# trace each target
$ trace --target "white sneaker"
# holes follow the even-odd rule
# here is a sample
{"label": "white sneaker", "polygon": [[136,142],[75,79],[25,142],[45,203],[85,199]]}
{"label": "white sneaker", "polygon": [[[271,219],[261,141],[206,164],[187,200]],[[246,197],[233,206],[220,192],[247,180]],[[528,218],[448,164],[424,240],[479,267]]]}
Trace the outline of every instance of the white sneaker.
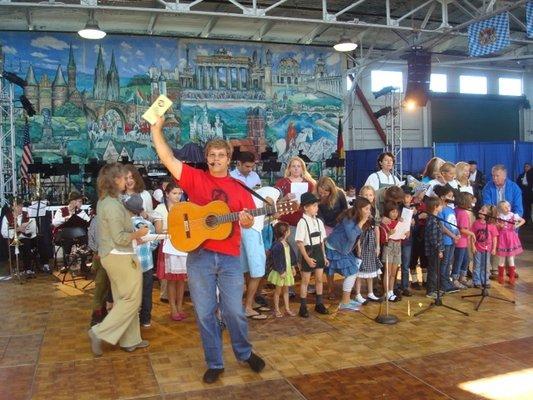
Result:
{"label": "white sneaker", "polygon": [[43,272],[50,273],[51,269],[50,271],[50,267],[49,264],[44,264],[42,268]]}
{"label": "white sneaker", "polygon": [[361,294],[358,294],[355,298],[356,301],[362,304],[363,304],[367,301],[366,300]]}
{"label": "white sneaker", "polygon": [[376,296],[375,296],[373,292],[367,295],[367,298],[372,301],[379,301],[380,299]]}

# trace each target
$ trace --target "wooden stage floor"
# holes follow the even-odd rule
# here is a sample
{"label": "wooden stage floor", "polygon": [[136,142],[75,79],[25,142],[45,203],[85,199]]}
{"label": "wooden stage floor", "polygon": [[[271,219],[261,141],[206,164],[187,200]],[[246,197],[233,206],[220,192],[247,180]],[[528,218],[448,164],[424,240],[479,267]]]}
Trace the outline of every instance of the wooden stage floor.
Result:
{"label": "wooden stage floor", "polygon": [[[86,334],[90,317],[90,305],[93,289],[82,291],[59,283],[54,276],[41,276],[23,285],[0,281],[0,400],[35,399],[254,399],[315,399],[319,400],[340,399],[533,399],[533,257],[533,228],[524,231],[524,247],[529,249],[518,260],[520,278],[513,289],[493,282],[492,294],[516,299],[515,305],[487,298],[479,311],[473,311],[478,299],[461,299],[461,295],[479,293],[478,288],[446,296],[444,302],[471,314],[467,317],[441,307],[419,317],[411,314],[430,303],[422,292],[391,305],[391,311],[401,319],[395,326],[379,325],[373,321],[379,310],[378,304],[363,307],[362,312],[319,316],[312,311],[309,319],[269,317],[266,321],[250,321],[250,334],[255,350],[266,359],[267,367],[260,375],[235,361],[225,332],[226,371],[218,384],[207,386],[200,381],[205,368],[196,325],[192,316],[180,323],[168,319],[168,305],[159,302],[159,290],[154,290],[153,324],[141,333],[151,344],[149,348],[127,353],[107,344],[103,357],[96,359],[91,354]],[[188,301],[186,311],[192,315],[192,306]],[[330,303],[332,311],[337,303]]]}

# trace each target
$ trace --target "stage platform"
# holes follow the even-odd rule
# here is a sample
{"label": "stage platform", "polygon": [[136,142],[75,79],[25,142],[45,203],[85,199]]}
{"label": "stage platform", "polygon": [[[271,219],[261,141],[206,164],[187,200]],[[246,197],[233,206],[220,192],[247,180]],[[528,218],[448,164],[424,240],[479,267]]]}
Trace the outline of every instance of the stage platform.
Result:
{"label": "stage platform", "polygon": [[[201,380],[205,367],[197,328],[193,316],[180,323],[169,320],[167,305],[160,302],[158,289],[154,290],[153,326],[142,330],[143,338],[150,341],[150,347],[130,354],[109,345],[104,346],[104,356],[97,359],[92,356],[86,334],[90,318],[90,307],[93,289],[83,291],[59,283],[55,276],[42,275],[22,285],[9,281],[0,282],[0,400],[37,399],[51,400],[94,399],[240,399],[267,400],[396,399],[533,399],[533,230],[530,225],[523,233],[525,252],[518,260],[520,278],[514,288],[492,282],[491,294],[516,299],[516,305],[487,298],[478,312],[473,310],[479,298],[461,299],[461,295],[479,293],[477,288],[445,296],[445,303],[469,313],[469,318],[442,307],[416,318],[411,315],[431,302],[422,291],[391,305],[391,311],[401,320],[396,326],[379,325],[373,321],[379,310],[379,304],[364,306],[360,312],[319,316],[312,311],[309,319],[294,317],[275,318],[271,314],[266,321],[250,321],[250,337],[256,351],[266,359],[267,367],[260,375],[235,361],[225,332],[225,371],[219,383],[207,386]],[[186,312],[193,315],[192,305],[187,298]],[[338,303],[328,301],[331,311]]]}

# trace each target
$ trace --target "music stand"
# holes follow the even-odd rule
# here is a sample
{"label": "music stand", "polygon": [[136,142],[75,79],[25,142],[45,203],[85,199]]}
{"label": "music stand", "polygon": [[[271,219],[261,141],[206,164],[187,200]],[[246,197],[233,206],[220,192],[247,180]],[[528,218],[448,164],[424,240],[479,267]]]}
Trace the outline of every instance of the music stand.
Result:
{"label": "music stand", "polygon": [[[73,246],[79,246],[83,240],[87,238],[87,232],[88,222],[76,215],[74,215],[58,228],[60,229],[56,235],[55,242],[63,248],[63,242],[66,240],[70,240],[73,242]],[[73,282],[75,288],[77,288],[76,282],[79,278],[73,277],[71,270],[72,264],[70,259],[67,263],[67,255],[63,254],[64,265],[63,266],[63,271],[59,274],[63,274],[62,283],[69,282]],[[68,273],[72,274],[70,280],[65,280]]]}

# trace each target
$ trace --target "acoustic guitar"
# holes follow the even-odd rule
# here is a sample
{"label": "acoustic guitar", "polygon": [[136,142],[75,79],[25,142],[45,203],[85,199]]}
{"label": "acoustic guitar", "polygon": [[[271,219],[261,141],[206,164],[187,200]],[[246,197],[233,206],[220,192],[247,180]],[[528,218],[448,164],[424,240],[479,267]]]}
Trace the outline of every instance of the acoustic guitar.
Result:
{"label": "acoustic guitar", "polygon": [[[168,232],[172,245],[178,250],[185,252],[189,252],[198,248],[206,239],[219,240],[226,239],[230,234],[232,230],[232,223],[239,220],[239,212],[231,212],[226,202],[217,200],[209,203],[203,207],[190,202],[181,202],[175,205],[170,211],[168,217]],[[282,214],[294,212],[298,210],[299,204],[295,201],[287,201],[285,202],[280,202],[275,205],[268,204],[260,208],[249,210],[248,211],[252,216],[256,216],[275,213]]]}

